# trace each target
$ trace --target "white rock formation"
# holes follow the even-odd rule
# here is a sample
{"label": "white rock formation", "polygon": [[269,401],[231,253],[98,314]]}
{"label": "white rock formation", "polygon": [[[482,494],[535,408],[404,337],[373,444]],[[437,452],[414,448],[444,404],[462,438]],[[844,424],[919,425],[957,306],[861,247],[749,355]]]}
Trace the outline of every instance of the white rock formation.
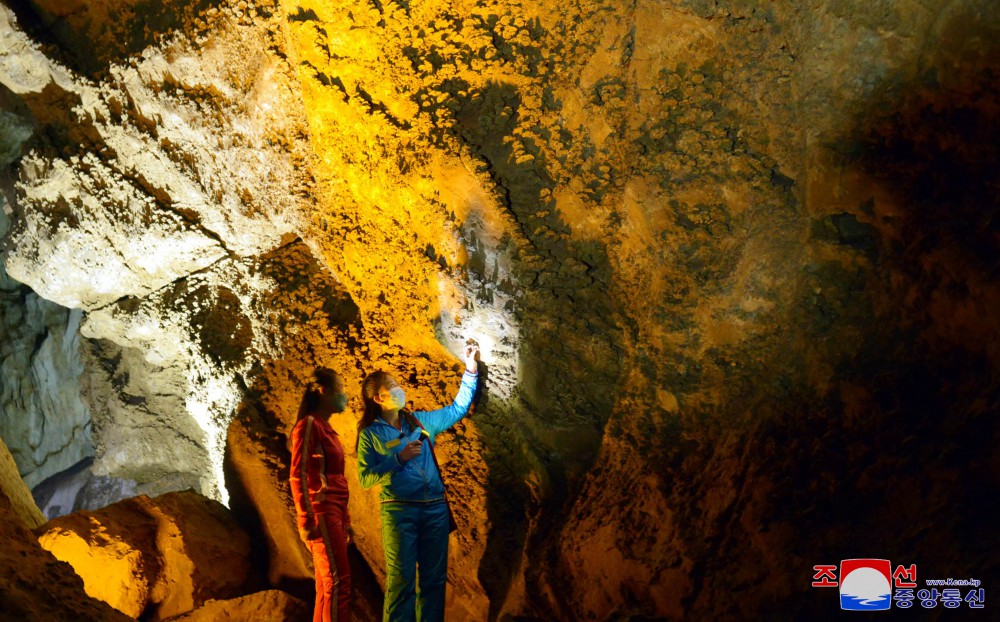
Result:
{"label": "white rock formation", "polygon": [[[30,487],[93,454],[90,411],[80,399],[80,377],[84,369],[80,354],[79,326],[83,312],[68,309],[44,299],[9,277],[0,264],[0,361],[0,436],[9,447],[24,481]],[[7,216],[0,208],[0,237],[7,231]],[[0,202],[6,207],[6,201],[0,196]]]}
{"label": "white rock formation", "polygon": [[[240,10],[209,10],[204,32],[176,32],[124,62],[112,64],[98,84],[50,60],[20,29],[10,11],[0,6],[0,84],[21,98],[37,131],[19,162],[8,211],[11,223],[5,242],[4,264],[12,277],[57,304],[49,313],[70,314],[63,330],[52,329],[34,350],[18,349],[26,389],[4,389],[21,441],[9,442],[15,457],[37,447],[35,462],[74,439],[89,450],[66,456],[58,465],[66,469],[90,453],[90,410],[96,435],[95,475],[135,479],[149,495],[190,486],[225,501],[221,470],[225,428],[241,397],[238,375],[250,365],[242,355],[250,345],[266,348],[269,328],[258,320],[240,319],[254,287],[262,283],[246,277],[253,258],[295,238],[309,176],[302,171],[308,150],[299,96],[290,66],[268,34],[273,31]],[[58,382],[81,374],[77,329],[82,319],[88,372],[80,385]],[[40,435],[40,412],[62,411],[61,422]],[[172,292],[201,286],[196,297],[186,290],[186,305],[173,305]],[[34,468],[27,458],[18,458],[24,474]],[[30,312],[43,318],[44,300]],[[33,475],[34,484],[56,471]],[[3,116],[0,123],[16,123],[18,118]]]}

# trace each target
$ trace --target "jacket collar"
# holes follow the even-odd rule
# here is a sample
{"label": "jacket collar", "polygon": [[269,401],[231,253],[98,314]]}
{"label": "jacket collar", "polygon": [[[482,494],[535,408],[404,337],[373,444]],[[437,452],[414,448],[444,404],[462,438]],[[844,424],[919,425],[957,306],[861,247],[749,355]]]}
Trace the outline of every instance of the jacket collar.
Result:
{"label": "jacket collar", "polygon": [[378,416],[372,423],[378,423],[388,428],[397,432],[404,430],[410,426],[406,419],[401,417],[402,429],[396,427],[390,424],[382,417]]}

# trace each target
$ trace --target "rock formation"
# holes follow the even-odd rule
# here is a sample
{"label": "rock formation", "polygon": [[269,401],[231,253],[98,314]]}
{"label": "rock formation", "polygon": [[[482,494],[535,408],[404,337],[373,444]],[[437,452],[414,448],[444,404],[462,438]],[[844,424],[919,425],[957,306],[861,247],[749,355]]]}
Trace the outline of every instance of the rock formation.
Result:
{"label": "rock formation", "polygon": [[[71,310],[43,299],[28,287],[10,278],[0,264],[0,333],[4,337],[0,345],[0,367],[4,380],[0,388],[0,410],[8,416],[0,417],[0,436],[13,447],[12,454],[25,483],[32,486],[92,455],[91,416],[86,403],[81,400],[79,379],[84,368],[80,353],[79,325],[83,316],[79,310]],[[4,209],[0,209],[0,236],[7,233],[9,222]],[[6,199],[0,197],[0,207],[7,205]]]}
{"label": "rock formation", "polygon": [[92,622],[125,622],[131,618],[120,613],[105,603],[90,597],[84,591],[83,583],[68,564],[59,561],[40,546],[30,529],[43,522],[40,511],[35,507],[25,484],[19,477],[13,461],[2,442],[0,443],[0,539],[3,545],[0,549],[0,619],[23,622],[47,622],[54,619],[68,619]]}
{"label": "rock formation", "polygon": [[[340,370],[353,394],[349,411],[332,422],[347,447],[353,447],[360,378],[379,367],[397,376],[418,408],[446,404],[458,383],[460,345],[472,335],[483,345],[485,387],[473,414],[440,439],[440,456],[460,525],[451,542],[449,615],[455,619],[687,619],[834,618],[838,609],[829,592],[808,587],[813,565],[869,555],[920,565],[922,576],[996,577],[1000,378],[997,146],[1000,142],[1000,4],[986,0],[893,3],[681,0],[529,2],[262,0],[68,3],[36,0],[0,10],[0,122],[4,128],[5,269],[22,285],[4,285],[3,326],[18,329],[5,358],[3,434],[56,409],[30,404],[27,394],[68,405],[53,437],[14,431],[11,450],[32,486],[54,470],[27,477],[49,451],[72,446],[58,471],[93,453],[95,475],[128,479],[149,494],[190,487],[253,512],[271,587],[305,580],[309,562],[290,528],[285,443],[304,381],[318,363]],[[358,549],[378,582],[383,572],[376,493],[358,487],[355,460],[347,460]],[[90,443],[71,444],[75,430],[90,429]]]}
{"label": "rock formation", "polygon": [[5,444],[0,439],[0,491],[6,499],[9,507],[16,517],[18,523],[32,529],[37,527],[45,522],[45,518],[33,501],[32,497],[23,480],[18,476],[19,471],[12,457]]}
{"label": "rock formation", "polygon": [[95,475],[93,471],[93,459],[85,459],[76,465],[47,479],[32,489],[33,497],[47,519],[52,519],[80,510],[97,510],[122,499],[139,495],[138,486],[135,481],[106,476]]}
{"label": "rock formation", "polygon": [[296,622],[310,618],[309,607],[302,601],[276,590],[268,590],[229,600],[212,600],[193,611],[170,619],[171,622],[221,622],[225,621],[240,622],[247,620],[265,620],[271,622]]}
{"label": "rock formation", "polygon": [[289,458],[284,436],[272,425],[268,425],[262,414],[249,405],[231,422],[227,438],[226,467],[226,486],[230,493],[230,506],[236,518],[252,533],[260,533],[263,537],[252,542],[257,564],[265,564],[268,584],[307,594],[313,587],[313,571],[311,554],[301,541],[298,533],[288,480]]}
{"label": "rock formation", "polygon": [[83,581],[88,595],[106,602],[129,617],[160,620],[191,611],[212,599],[226,599],[240,594],[248,577],[249,539],[219,504],[191,491],[167,494],[153,499],[143,496],[128,499],[93,512],[83,511],[52,520],[38,529],[40,545],[58,558],[70,564]]}

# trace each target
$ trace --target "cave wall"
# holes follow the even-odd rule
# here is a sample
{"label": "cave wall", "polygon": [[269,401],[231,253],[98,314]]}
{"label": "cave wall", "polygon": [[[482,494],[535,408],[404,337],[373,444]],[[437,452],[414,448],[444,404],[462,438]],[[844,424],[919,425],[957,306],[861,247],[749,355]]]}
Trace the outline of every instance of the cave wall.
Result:
{"label": "cave wall", "polygon": [[[4,261],[13,276],[46,298],[83,311],[84,402],[94,415],[95,463],[103,472],[173,488],[193,485],[221,498],[224,431],[245,399],[280,436],[291,428],[302,384],[316,363],[338,368],[351,388],[376,367],[397,375],[418,407],[450,400],[460,370],[455,355],[468,335],[483,344],[486,387],[473,415],[442,440],[440,454],[461,527],[451,542],[449,613],[462,618],[601,619],[654,615],[674,619],[745,619],[778,609],[822,620],[836,604],[805,588],[813,564],[865,555],[915,561],[942,575],[996,576],[996,456],[998,392],[997,155],[997,7],[986,0],[884,3],[667,0],[635,2],[254,2],[67,5],[37,0],[18,11],[30,37],[6,18],[1,81],[38,126],[16,164]],[[360,552],[382,580],[376,493],[358,489],[352,460],[347,461]],[[349,447],[360,403],[334,424]],[[273,449],[276,480],[287,466]]]}
{"label": "cave wall", "polygon": [[[49,44],[45,51],[16,28],[5,8],[4,84],[21,105],[36,130],[17,165],[15,191],[6,208],[12,224],[6,238],[5,265],[11,276],[57,304],[87,311],[80,332],[87,341],[82,353],[88,371],[79,391],[92,412],[96,448],[95,473],[157,483],[144,492],[154,493],[191,486],[218,498],[225,427],[241,397],[232,367],[247,368],[248,325],[231,290],[200,282],[204,303],[178,310],[162,300],[167,289],[183,286],[189,278],[229,270],[227,278],[234,278],[232,265],[295,239],[294,226],[307,177],[298,169],[304,146],[280,57],[268,43],[267,32],[241,11],[206,12],[198,27],[190,10],[166,10],[159,21],[108,5],[76,6],[47,31],[45,2],[23,11]],[[163,45],[148,47],[145,38],[155,36]],[[89,28],[103,33],[96,47]],[[182,24],[193,29],[185,34],[172,30]],[[166,306],[151,311],[147,300]],[[98,11],[113,23],[95,20]],[[99,56],[98,69],[86,58]],[[78,58],[76,67],[61,63]]]}
{"label": "cave wall", "polygon": [[23,284],[8,279],[0,293],[3,342],[0,346],[0,370],[5,380],[0,388],[0,437],[15,447],[13,455],[24,480],[31,487],[93,455],[91,416],[88,406],[80,399],[80,378],[84,371],[84,363],[80,353],[79,327],[82,313],[45,300]]}
{"label": "cave wall", "polygon": [[[32,290],[9,276],[4,266],[0,265],[0,374],[4,379],[0,387],[0,436],[14,448],[13,457],[25,482],[31,487],[93,455],[90,414],[86,404],[80,400],[80,377],[85,369],[80,354],[79,327],[82,313],[45,300]],[[0,166],[8,167],[20,157],[21,145],[33,132],[22,105],[1,88],[0,99],[10,109],[3,111],[1,125]],[[8,181],[0,184],[0,236],[6,235],[10,225],[8,213],[14,190]]]}
{"label": "cave wall", "polygon": [[[419,351],[421,326],[406,322],[423,305],[434,323],[491,314],[516,331],[514,374],[503,370],[495,398],[453,442],[463,504],[487,509],[488,535],[464,541],[494,615],[532,612],[565,619],[655,611],[667,615],[742,619],[766,602],[822,615],[826,602],[793,588],[818,556],[854,556],[836,543],[888,548],[887,556],[917,555],[932,565],[995,571],[979,513],[995,516],[995,506],[961,491],[996,483],[987,444],[969,443],[960,430],[995,439],[997,322],[987,312],[996,296],[996,186],[987,162],[994,162],[996,9],[983,3],[912,4],[699,2],[579,3],[416,3],[379,5],[286,2],[315,149],[330,166],[316,168],[320,226],[346,231],[325,254],[360,304],[366,327],[397,336],[402,325]],[[928,488],[940,495],[903,536],[885,518],[914,510]],[[454,260],[464,273],[453,299],[445,280]],[[761,592],[742,604],[731,596],[733,577],[741,589]],[[454,216],[466,249],[450,254]],[[822,542],[810,545],[798,530],[805,528]],[[971,237],[979,256],[960,248]]]}

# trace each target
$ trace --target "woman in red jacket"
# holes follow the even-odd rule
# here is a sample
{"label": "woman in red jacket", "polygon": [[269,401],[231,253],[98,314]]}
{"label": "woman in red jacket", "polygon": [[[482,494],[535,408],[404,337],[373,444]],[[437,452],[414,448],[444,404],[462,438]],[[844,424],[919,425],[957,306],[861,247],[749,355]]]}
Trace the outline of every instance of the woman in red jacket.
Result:
{"label": "woman in red jacket", "polygon": [[297,513],[298,531],[313,555],[316,584],[316,599],[313,620],[317,622],[350,622],[351,579],[346,548],[353,536],[348,509],[348,488],[344,473],[344,451],[336,433],[328,423],[329,416],[345,411],[347,400],[340,377],[334,371],[319,367],[314,373],[315,380],[306,388],[298,414],[298,420],[292,431],[290,482]]}

